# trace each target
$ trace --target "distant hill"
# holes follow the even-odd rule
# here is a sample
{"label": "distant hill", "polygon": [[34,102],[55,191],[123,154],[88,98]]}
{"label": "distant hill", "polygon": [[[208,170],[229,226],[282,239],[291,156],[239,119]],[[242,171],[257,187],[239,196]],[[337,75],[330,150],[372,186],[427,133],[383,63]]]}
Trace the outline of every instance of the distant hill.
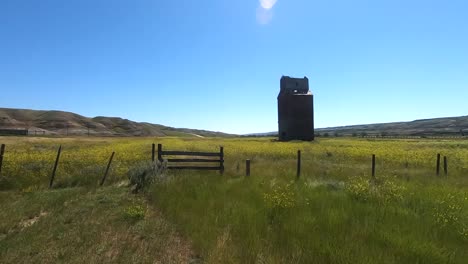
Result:
{"label": "distant hill", "polygon": [[[332,136],[336,134],[343,136],[361,136],[365,135],[370,136],[459,136],[463,135],[468,136],[468,116],[462,116],[458,117],[451,117],[417,120],[409,122],[400,122],[386,123],[370,124],[346,126],[321,128],[315,129],[316,135],[323,136],[327,133],[328,135]],[[265,133],[256,133],[245,135],[248,136],[277,136],[277,132],[269,132]]]}
{"label": "distant hill", "polygon": [[63,135],[84,135],[105,136],[173,136],[196,137],[227,137],[235,135],[225,133],[202,130],[182,128],[175,128],[162,125],[142,122],[135,122],[130,120],[117,117],[106,117],[100,116],[92,118],[82,116],[74,113],[61,111],[48,111],[20,109],[0,108],[0,129],[28,129],[30,134]]}
{"label": "distant hill", "polygon": [[453,136],[468,135],[468,116],[462,116],[460,117],[450,117],[427,119],[418,120],[407,122],[399,122],[372,124],[358,125],[324,128],[316,129],[316,133],[323,135],[326,133],[332,134],[337,133],[340,135],[363,135],[396,136]]}

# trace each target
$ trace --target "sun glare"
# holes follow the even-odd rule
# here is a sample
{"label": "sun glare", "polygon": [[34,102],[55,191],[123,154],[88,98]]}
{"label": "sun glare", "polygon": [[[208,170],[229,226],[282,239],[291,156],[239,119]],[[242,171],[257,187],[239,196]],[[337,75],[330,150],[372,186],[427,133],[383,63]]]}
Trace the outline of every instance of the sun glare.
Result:
{"label": "sun glare", "polygon": [[259,0],[260,6],[258,6],[256,13],[257,20],[259,24],[265,25],[269,23],[272,20],[273,16],[273,8],[277,1],[278,0]]}
{"label": "sun glare", "polygon": [[276,4],[277,0],[260,0],[260,5],[261,3],[262,8],[267,9],[271,9]]}
{"label": "sun glare", "polygon": [[258,23],[265,25],[269,23],[272,19],[273,15],[272,10],[268,9],[264,9],[263,7],[258,7],[257,10],[256,14]]}

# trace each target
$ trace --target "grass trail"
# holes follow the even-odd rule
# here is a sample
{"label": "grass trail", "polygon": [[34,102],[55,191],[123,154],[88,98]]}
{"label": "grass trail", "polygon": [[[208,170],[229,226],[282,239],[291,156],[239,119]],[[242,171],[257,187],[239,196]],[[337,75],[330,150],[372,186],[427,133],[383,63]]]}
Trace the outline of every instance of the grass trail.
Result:
{"label": "grass trail", "polygon": [[70,188],[48,191],[37,191],[24,193],[9,191],[0,193],[0,263],[188,263],[192,258],[192,247],[176,233],[174,227],[162,219],[160,214],[141,197],[129,194],[127,188],[113,186],[100,189]]}

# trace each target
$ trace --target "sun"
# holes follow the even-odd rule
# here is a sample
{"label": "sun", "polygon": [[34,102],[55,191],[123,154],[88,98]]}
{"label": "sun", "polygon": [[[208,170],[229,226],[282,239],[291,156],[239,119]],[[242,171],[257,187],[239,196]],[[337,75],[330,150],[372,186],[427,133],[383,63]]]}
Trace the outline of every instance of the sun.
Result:
{"label": "sun", "polygon": [[261,3],[262,8],[266,9],[270,9],[276,4],[277,0],[260,0],[260,5]]}

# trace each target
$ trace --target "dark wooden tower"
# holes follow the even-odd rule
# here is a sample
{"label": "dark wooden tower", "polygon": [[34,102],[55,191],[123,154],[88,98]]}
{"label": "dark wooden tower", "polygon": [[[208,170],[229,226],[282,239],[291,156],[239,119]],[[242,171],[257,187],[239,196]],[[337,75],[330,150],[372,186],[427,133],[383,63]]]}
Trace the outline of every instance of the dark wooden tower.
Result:
{"label": "dark wooden tower", "polygon": [[278,114],[279,136],[279,140],[283,141],[296,140],[301,140],[310,141],[314,140],[314,119],[313,96],[309,89],[308,77],[300,78],[293,78],[286,76],[282,76],[280,82],[280,92],[278,96]]}

